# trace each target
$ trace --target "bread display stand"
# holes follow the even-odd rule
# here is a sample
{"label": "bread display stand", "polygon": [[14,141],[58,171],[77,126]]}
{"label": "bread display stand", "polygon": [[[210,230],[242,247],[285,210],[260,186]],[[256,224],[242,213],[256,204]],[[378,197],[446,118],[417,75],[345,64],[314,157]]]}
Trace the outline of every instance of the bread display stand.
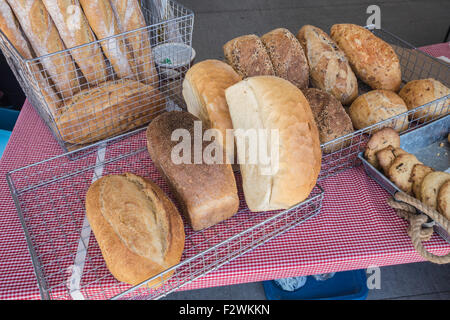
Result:
{"label": "bread display stand", "polygon": [[[428,240],[434,231],[450,244],[450,222],[442,214],[413,197],[402,191],[381,172],[369,163],[361,152],[357,157],[362,161],[364,168],[368,175],[381,185],[392,196],[387,200],[389,205],[396,210],[398,215],[408,221],[410,225],[408,231],[414,246],[418,253],[428,260],[432,262],[441,264],[450,262],[450,255],[440,256],[433,255],[427,251],[422,242]],[[400,147],[407,152],[414,154],[417,158],[425,164],[437,170],[444,171],[449,171],[449,162],[450,146],[447,138],[450,127],[450,115],[447,116],[426,125],[413,131],[406,133],[400,135]]]}
{"label": "bread display stand", "polygon": [[[48,127],[64,152],[72,151],[86,146],[98,141],[131,131],[147,124],[165,109],[169,100],[182,106],[181,89],[184,73],[190,68],[190,62],[180,67],[177,74],[173,75],[173,70],[159,67],[162,61],[157,61],[152,50],[158,45],[178,43],[192,49],[192,38],[194,15],[192,11],[172,0],[168,0],[163,16],[153,6],[153,1],[139,1],[142,10],[139,27],[131,30],[115,28],[113,35],[104,36],[99,31],[111,16],[112,11],[104,12],[93,7],[86,13],[87,8],[83,8],[88,21],[96,37],[94,41],[31,58],[22,56],[1,30],[0,33],[0,48],[25,94]],[[69,80],[77,84],[70,88],[73,93],[69,94],[58,89],[45,66],[52,62],[71,57],[85,57],[77,60],[76,72],[71,72]],[[105,91],[96,98],[77,106],[77,111],[69,111],[73,98],[78,99],[77,93],[89,97],[92,90]],[[126,83],[135,79],[144,89],[130,97],[125,94],[128,90]],[[112,84],[116,85],[115,93],[122,91],[115,100],[120,101],[121,107],[109,100],[107,89]],[[177,46],[171,46],[170,56],[185,56]],[[98,70],[95,75],[83,74],[88,68],[78,67],[84,62],[94,70]],[[50,105],[46,91],[55,91],[54,102],[56,106]],[[91,114],[92,121],[83,120],[83,115]],[[162,80],[170,76],[170,84]],[[123,54],[124,47],[127,47],[127,55]],[[103,123],[104,127],[100,131],[98,126]],[[66,120],[60,120],[65,113]],[[88,4],[96,5],[92,2],[82,2]],[[142,92],[150,93],[151,98]],[[146,72],[149,67],[154,71]],[[159,99],[160,93],[165,99]],[[129,109],[124,114],[123,109]],[[135,108],[136,103],[141,106]],[[70,118],[69,125],[66,118]],[[89,25],[86,30],[90,31]]]}
{"label": "bread display stand", "polygon": [[[363,151],[371,135],[381,128],[386,126],[395,127],[405,127],[404,132],[408,132],[425,125],[441,117],[441,115],[450,114],[450,105],[448,102],[450,95],[448,95],[431,102],[372,125],[325,143],[321,146],[323,151],[330,150],[335,150],[331,153],[324,152],[322,158],[322,166],[319,180],[323,180],[329,176],[336,174],[346,169],[357,166],[361,164],[358,154]],[[443,62],[423,52],[384,29],[376,29],[372,26],[365,26],[370,30],[378,37],[391,45],[399,58],[402,72],[402,86],[411,80],[429,78],[433,78],[441,82],[446,86],[450,86],[450,65]],[[431,107],[433,111],[431,116],[426,119],[416,119],[409,121],[409,124],[402,124],[406,119],[419,110],[425,109],[427,107]],[[369,86],[358,80],[359,94],[363,94],[371,90]]]}
{"label": "bread display stand", "polygon": [[[216,225],[196,232],[184,221],[186,238],[184,251],[180,263],[136,286],[131,286],[117,281],[108,270],[98,245],[85,216],[85,195],[92,182],[105,175],[118,174],[129,172],[151,179],[177,204],[167,185],[159,174],[148,153],[145,127],[73,152],[79,155],[73,160],[65,154],[9,172],[7,179],[26,237],[42,299],[158,299],[197,279],[315,216],[320,212],[324,195],[322,188],[318,186],[314,188],[308,199],[285,210],[258,212],[250,212],[246,205],[242,189],[240,174],[235,174],[240,202],[239,211],[232,217]],[[163,277],[173,271],[171,278]]]}

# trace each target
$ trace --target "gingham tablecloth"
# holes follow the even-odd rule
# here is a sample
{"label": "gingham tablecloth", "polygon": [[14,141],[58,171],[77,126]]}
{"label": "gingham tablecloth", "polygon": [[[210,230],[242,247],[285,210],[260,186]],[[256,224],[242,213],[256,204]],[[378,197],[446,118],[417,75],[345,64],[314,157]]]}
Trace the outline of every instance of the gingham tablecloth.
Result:
{"label": "gingham tablecloth", "polygon": [[[192,289],[266,280],[277,278],[332,272],[423,261],[414,249],[406,232],[407,224],[385,203],[388,195],[378,184],[366,175],[362,167],[356,167],[326,179],[321,184],[325,192],[322,209],[320,214],[246,254],[186,285],[182,289]],[[40,294],[23,230],[5,178],[6,172],[61,154],[62,150],[28,101],[24,105],[5,151],[0,161],[0,299],[40,299]],[[434,254],[442,255],[450,252],[450,245],[435,234],[425,247]],[[450,43],[446,43],[420,48],[433,56],[450,58]]]}

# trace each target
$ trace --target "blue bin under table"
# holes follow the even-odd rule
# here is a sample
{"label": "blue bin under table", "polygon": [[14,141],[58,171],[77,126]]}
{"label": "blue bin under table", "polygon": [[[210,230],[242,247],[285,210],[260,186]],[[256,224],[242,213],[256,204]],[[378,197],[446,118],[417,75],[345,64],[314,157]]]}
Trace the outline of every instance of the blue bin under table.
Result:
{"label": "blue bin under table", "polygon": [[10,137],[12,131],[17,120],[19,113],[19,111],[7,108],[0,107],[0,159],[1,157]]}
{"label": "blue bin under table", "polygon": [[330,279],[323,281],[318,281],[311,276],[308,276],[305,285],[294,291],[288,291],[284,290],[273,280],[267,281],[263,281],[263,285],[267,299],[270,300],[366,300],[368,293],[366,270],[360,270],[338,272]]}

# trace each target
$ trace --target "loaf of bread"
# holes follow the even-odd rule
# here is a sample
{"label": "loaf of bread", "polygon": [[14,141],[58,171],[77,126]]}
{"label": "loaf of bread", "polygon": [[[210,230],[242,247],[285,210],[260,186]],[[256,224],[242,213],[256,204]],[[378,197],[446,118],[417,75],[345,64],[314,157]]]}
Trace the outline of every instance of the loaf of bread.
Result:
{"label": "loaf of bread", "polygon": [[[90,187],[86,195],[86,216],[100,248],[108,269],[117,280],[132,285],[136,285],[164,271],[180,262],[184,247],[185,237],[183,222],[177,208],[156,184],[149,180],[130,173],[126,173],[122,175],[113,175],[105,176],[95,181]],[[173,271],[164,275],[163,280],[159,277],[147,284],[150,286],[156,286],[171,276]]]}
{"label": "loaf of bread", "polygon": [[224,55],[227,63],[231,65],[242,78],[243,78],[261,75],[275,75],[275,72],[269,56],[261,40],[258,36],[253,34],[249,35],[246,35],[235,38],[227,42],[223,47]]}
{"label": "loaf of bread", "polygon": [[316,27],[309,25],[305,25],[298,32],[297,37],[303,48],[309,64],[311,81],[313,86],[333,95],[344,105],[350,104],[358,95],[358,86],[357,79],[348,62],[344,54],[324,31]]}
{"label": "loaf of bread", "polygon": [[[408,111],[406,104],[395,92],[387,90],[372,90],[358,97],[351,105],[349,109],[349,114],[352,120],[355,129],[361,129],[367,127],[395,116],[399,115]],[[400,132],[407,129],[409,125],[408,116],[400,116],[391,123],[390,122],[385,125],[393,127],[396,131]]]}
{"label": "loaf of bread", "polygon": [[[37,56],[42,56],[60,51],[66,49],[56,27],[42,2],[35,0],[8,0],[13,11],[33,49]],[[62,53],[40,59],[40,62],[43,66],[51,78],[59,94],[64,98],[70,97],[79,90],[79,83],[75,65],[69,53]]]}
{"label": "loaf of bread", "polygon": [[102,49],[112,66],[115,72],[119,78],[137,79],[133,73],[133,55],[129,47],[125,37],[111,37],[120,33],[120,29],[109,0],[100,0],[96,1],[86,0],[79,0],[89,23],[96,36],[99,40],[110,37],[108,40],[100,41]]}
{"label": "loaf of bread", "polygon": [[[313,88],[310,88],[302,90],[311,108],[319,130],[319,135],[321,144],[328,142],[345,135],[352,133],[353,129],[352,121],[342,105],[334,96],[319,89]],[[324,152],[329,153],[341,148],[347,144],[342,142],[342,141],[333,146],[325,147]]]}
{"label": "loaf of bread", "polygon": [[445,217],[449,220],[450,220],[450,180],[447,180],[439,189],[438,193],[437,202],[437,210]]}
{"label": "loaf of bread", "polygon": [[300,89],[306,89],[309,85],[309,66],[304,52],[302,47],[294,35],[288,30],[284,28],[278,28],[263,35],[261,39],[270,57],[274,69],[275,75],[291,82]]}
{"label": "loaf of bread", "polygon": [[[399,95],[405,102],[409,110],[411,110],[426,104],[450,94],[450,89],[440,82],[431,78],[426,79],[413,80],[409,82],[399,91]],[[450,113],[450,98],[436,103],[433,103],[413,113],[412,118],[416,119],[420,122],[425,122],[441,116]]]}
{"label": "loaf of bread", "polygon": [[61,110],[60,114],[55,120],[61,136],[62,140],[75,144],[85,144],[104,139],[135,128],[145,125],[165,109],[165,99],[158,90],[152,87],[133,80],[122,79],[115,81],[108,81],[97,87],[83,90],[67,101]]}
{"label": "loaf of bread", "polygon": [[[45,6],[59,32],[61,38],[67,48],[71,48],[92,42],[96,40],[78,1],[79,0],[42,0]],[[100,46],[96,43],[70,51],[73,58],[79,67],[86,80],[92,85],[96,85],[106,80],[106,64]]]}
{"label": "loaf of bread", "polygon": [[[202,130],[194,129],[202,121],[190,113],[182,111],[171,111],[160,115],[149,124],[147,131],[147,144],[149,153],[154,164],[169,186],[177,200],[182,212],[194,231],[205,229],[233,216],[238,211],[239,203],[235,178],[230,164],[209,162],[205,159],[203,154],[211,143],[202,139],[206,128],[202,125]],[[223,151],[219,144],[215,144],[215,152],[223,155]],[[173,136],[183,139],[181,142],[174,141]],[[180,133],[188,136],[179,135]]]}
{"label": "loaf of bread", "polygon": [[[240,81],[241,77],[235,72],[231,66],[221,61],[212,59],[200,62],[191,67],[186,74],[183,84],[183,89],[182,93],[187,105],[187,110],[201,120],[209,128],[218,130],[222,139],[219,143],[226,152],[227,156],[228,162],[232,164],[236,163],[235,158],[234,135],[227,137],[227,130],[232,130],[233,127],[225,96],[225,90],[232,85]],[[227,142],[227,138],[233,140]]]}
{"label": "loaf of bread", "polygon": [[380,89],[389,90],[397,92],[400,88],[401,82],[401,69],[399,60],[394,50],[389,44],[373,34],[372,32],[365,28],[354,24],[336,24],[331,27],[331,37],[337,44],[347,57],[353,70],[359,78],[373,89]]}
{"label": "loaf of bread", "polygon": [[[19,24],[6,0],[0,0],[0,29],[5,35],[16,50],[25,59],[31,59],[35,58],[35,55]],[[54,117],[57,113],[60,105],[60,98],[53,89],[52,85],[46,80],[41,66],[35,63],[32,67],[36,82],[35,90],[40,91],[49,109],[50,114]],[[34,83],[30,83],[30,85],[35,85]]]}
{"label": "loaf of bread", "polygon": [[[301,202],[307,198],[316,184],[321,166],[321,152],[318,129],[308,102],[300,90],[288,81],[274,76],[259,76],[245,79],[230,87],[226,91],[226,97],[229,108],[235,134],[239,162],[242,176],[244,195],[248,208],[252,211],[262,211],[288,208]],[[261,154],[266,154],[269,160],[264,159]],[[256,134],[257,138],[252,140],[252,133]],[[256,154],[260,155],[256,159],[252,159]]]}
{"label": "loaf of bread", "polygon": [[[127,40],[133,51],[134,65],[140,81],[146,84],[156,86],[159,80],[158,75],[155,67],[154,60],[151,48],[151,44],[149,36],[149,30],[141,30],[128,34]],[[146,22],[142,12],[138,0],[111,0],[110,3],[117,19],[120,32],[125,32],[135,30],[141,28],[146,27]]]}
{"label": "loaf of bread", "polygon": [[[372,135],[367,143],[366,148],[364,152],[365,157],[371,165],[378,169],[382,168],[381,167],[377,158],[377,153],[386,148],[391,147],[393,151],[397,148],[400,148],[400,137],[397,131],[389,127],[386,127],[379,130]],[[393,156],[392,162],[395,158],[395,155]],[[384,169],[389,169],[388,167]]]}

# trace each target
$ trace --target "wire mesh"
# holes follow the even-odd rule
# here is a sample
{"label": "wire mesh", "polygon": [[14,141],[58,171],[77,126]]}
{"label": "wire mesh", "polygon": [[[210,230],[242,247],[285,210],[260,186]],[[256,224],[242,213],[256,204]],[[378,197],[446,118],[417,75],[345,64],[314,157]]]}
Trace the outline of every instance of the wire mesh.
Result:
{"label": "wire mesh", "polygon": [[[418,107],[365,128],[356,131],[328,142],[321,145],[323,153],[322,158],[322,164],[319,181],[347,169],[362,164],[358,158],[358,154],[365,149],[367,143],[372,134],[384,127],[403,128],[402,132],[407,132],[440,118],[450,113],[450,95],[448,95]],[[370,29],[374,34],[391,45],[399,58],[402,72],[402,85],[413,80],[429,78],[433,78],[441,82],[448,87],[450,84],[450,66],[424,53],[386,30],[380,29]],[[359,81],[359,94],[365,93],[371,90],[367,85]]]}
{"label": "wire mesh", "polygon": [[[0,46],[11,68],[27,97],[48,126],[58,142],[65,152],[144,126],[165,109],[167,99],[173,101],[180,106],[184,106],[181,94],[182,80],[191,63],[194,13],[176,2],[168,0],[166,6],[156,10],[152,1],[141,1],[141,7],[146,23],[144,27],[32,59],[26,59],[20,55],[4,34],[0,32]],[[176,66],[166,61],[160,61],[154,53],[164,45],[165,59],[184,62]]]}
{"label": "wire mesh", "polygon": [[194,232],[185,221],[185,249],[179,264],[134,287],[115,280],[106,266],[95,238],[85,217],[85,195],[92,182],[102,176],[129,172],[152,179],[177,204],[168,187],[155,168],[147,151],[145,129],[138,130],[85,148],[73,159],[63,155],[9,172],[7,178],[26,236],[43,299],[158,299],[238,257],[319,213],[322,204],[323,190],[317,185],[307,200],[287,210],[251,213],[246,206],[241,184],[241,176],[236,173],[240,204],[238,213],[231,218],[204,230]]}

